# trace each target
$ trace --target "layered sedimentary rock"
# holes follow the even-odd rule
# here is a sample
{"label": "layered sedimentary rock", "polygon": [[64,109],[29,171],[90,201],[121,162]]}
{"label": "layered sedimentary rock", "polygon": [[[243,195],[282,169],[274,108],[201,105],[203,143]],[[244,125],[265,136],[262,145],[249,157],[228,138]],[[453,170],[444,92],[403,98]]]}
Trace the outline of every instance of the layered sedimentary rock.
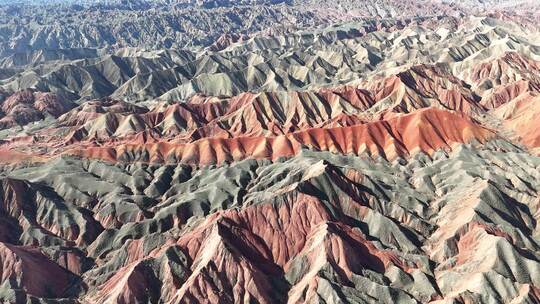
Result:
{"label": "layered sedimentary rock", "polygon": [[211,137],[184,144],[171,141],[153,141],[149,143],[125,143],[114,142],[110,144],[102,143],[101,147],[93,147],[73,148],[64,154],[81,156],[87,158],[98,158],[110,161],[176,162],[203,165],[217,164],[251,158],[257,159],[268,158],[274,160],[283,157],[293,157],[304,147],[311,150],[351,155],[379,155],[391,160],[397,157],[403,157],[420,152],[431,154],[438,150],[449,149],[460,143],[478,142],[483,143],[496,135],[494,133],[475,124],[466,118],[442,110],[426,109],[412,114],[400,116],[391,119],[344,127],[326,128],[312,128],[275,137],[253,137],[241,136],[233,138],[219,138]]}
{"label": "layered sedimentary rock", "polygon": [[[540,102],[540,40],[535,3],[465,1],[377,1],[204,1],[86,1],[0,5],[2,27],[0,60],[0,302],[15,303],[540,303],[540,134],[537,127]],[[108,17],[99,27],[93,20]]]}

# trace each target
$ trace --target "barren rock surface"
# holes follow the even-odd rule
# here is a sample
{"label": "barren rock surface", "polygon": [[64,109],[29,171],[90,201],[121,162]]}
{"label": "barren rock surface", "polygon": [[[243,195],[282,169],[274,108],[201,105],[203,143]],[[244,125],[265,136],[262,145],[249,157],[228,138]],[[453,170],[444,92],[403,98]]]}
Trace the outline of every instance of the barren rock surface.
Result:
{"label": "barren rock surface", "polygon": [[538,26],[540,6],[535,1],[438,1],[215,0],[0,1],[0,303],[540,303],[540,33]]}

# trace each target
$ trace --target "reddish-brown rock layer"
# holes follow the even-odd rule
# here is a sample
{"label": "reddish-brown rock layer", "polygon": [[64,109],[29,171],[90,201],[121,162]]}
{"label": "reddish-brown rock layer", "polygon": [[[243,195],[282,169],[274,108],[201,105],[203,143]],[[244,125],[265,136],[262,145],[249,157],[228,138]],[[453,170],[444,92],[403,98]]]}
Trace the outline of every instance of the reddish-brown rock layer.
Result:
{"label": "reddish-brown rock layer", "polygon": [[229,99],[222,99],[215,97],[194,96],[189,102],[170,105],[162,104],[149,111],[142,108],[116,101],[96,101],[84,104],[59,118],[60,126],[78,127],[69,138],[70,142],[86,140],[106,140],[112,137],[128,136],[145,131],[154,137],[167,138],[175,137],[177,141],[183,140],[187,142],[206,137],[223,137],[246,136],[279,135],[313,127],[321,127],[326,125],[341,126],[362,122],[362,112],[372,106],[373,102],[367,91],[350,87],[344,87],[336,89],[326,89],[318,92],[264,93],[243,93]]}
{"label": "reddish-brown rock layer", "polygon": [[187,144],[178,144],[173,141],[142,144],[118,144],[101,147],[88,146],[83,148],[72,147],[66,154],[75,155],[87,158],[96,158],[111,161],[140,161],[161,162],[178,161],[184,163],[207,165],[233,161],[249,158],[262,159],[266,158],[274,160],[281,157],[291,157],[298,153],[304,146],[317,151],[328,151],[334,153],[358,155],[365,153],[373,156],[377,155],[392,159],[396,157],[402,157],[419,152],[431,153],[439,149],[449,149],[459,143],[467,143],[473,141],[483,142],[494,136],[492,132],[476,124],[462,115],[432,108],[428,108],[411,114],[400,116],[386,120],[347,127],[327,128],[315,128],[276,137],[239,137],[230,139],[216,138],[206,138]]}
{"label": "reddish-brown rock layer", "polygon": [[[339,281],[349,282],[365,270],[383,272],[390,267],[397,267],[406,272],[418,271],[417,265],[409,264],[393,251],[379,249],[359,230],[342,223],[334,222],[332,215],[321,200],[316,197],[296,192],[295,189],[283,189],[280,201],[275,203],[258,203],[240,210],[226,210],[211,215],[194,229],[176,240],[145,254],[139,241],[133,241],[129,246],[129,262],[101,286],[93,300],[101,302],[108,301],[127,303],[143,297],[138,286],[145,283],[144,266],[148,261],[157,260],[172,248],[177,248],[186,255],[189,264],[181,283],[168,278],[167,285],[162,287],[161,299],[172,302],[184,303],[206,299],[211,303],[219,302],[224,297],[264,303],[273,303],[286,296],[289,303],[308,302],[316,293],[320,271],[327,267],[334,269]],[[294,279],[287,295],[278,295],[271,287],[273,282],[284,273],[291,273]],[[360,200],[350,203],[359,215],[369,212]],[[322,163],[315,166],[314,177],[326,170]],[[230,288],[230,293],[224,294],[222,288]],[[166,268],[167,276],[174,271]]]}
{"label": "reddish-brown rock layer", "polygon": [[369,91],[373,93],[373,98],[377,103],[374,108],[381,112],[392,112],[407,113],[418,109],[432,106],[462,112],[468,115],[480,114],[483,110],[483,106],[478,103],[477,96],[469,89],[465,83],[450,73],[446,67],[437,65],[418,65],[398,74],[376,81],[370,80]]}
{"label": "reddish-brown rock layer", "polygon": [[2,115],[0,119],[0,129],[4,129],[19,125],[25,125],[31,122],[37,121],[45,118],[45,115],[49,115],[53,117],[57,117],[66,112],[75,106],[71,103],[63,100],[50,93],[34,92],[31,90],[26,90],[10,94],[2,93],[1,99],[2,99],[1,105]]}
{"label": "reddish-brown rock layer", "polygon": [[536,151],[540,146],[540,130],[538,127],[538,120],[540,116],[540,96],[526,93],[515,98],[510,102],[498,108],[494,113],[499,118],[504,121],[504,126],[509,129],[514,131],[521,143],[530,148]]}
{"label": "reddish-brown rock layer", "polygon": [[66,270],[47,258],[39,249],[25,246],[17,246],[0,242],[0,265],[2,268],[0,272],[0,285],[11,280],[19,285],[18,287],[22,289],[29,294],[39,297],[50,298],[63,298],[73,279],[72,275]]}

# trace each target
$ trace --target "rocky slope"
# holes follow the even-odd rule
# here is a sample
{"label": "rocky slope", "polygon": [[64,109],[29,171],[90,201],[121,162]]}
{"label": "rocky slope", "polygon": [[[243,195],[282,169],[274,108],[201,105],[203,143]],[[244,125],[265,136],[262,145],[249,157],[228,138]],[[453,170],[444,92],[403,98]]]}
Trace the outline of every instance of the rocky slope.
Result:
{"label": "rocky slope", "polygon": [[[534,2],[426,1],[421,3],[396,1],[84,1],[1,5],[0,112],[0,303],[508,303],[540,303],[540,132],[538,128],[540,103],[540,33],[535,23]],[[98,31],[92,17],[120,17],[102,23]],[[76,28],[69,20],[84,20]]]}

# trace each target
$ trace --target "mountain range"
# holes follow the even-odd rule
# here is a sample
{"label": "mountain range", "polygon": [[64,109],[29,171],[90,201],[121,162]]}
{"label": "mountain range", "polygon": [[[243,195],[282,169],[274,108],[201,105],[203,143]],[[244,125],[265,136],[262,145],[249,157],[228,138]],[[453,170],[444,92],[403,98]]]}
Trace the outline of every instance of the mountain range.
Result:
{"label": "mountain range", "polygon": [[540,303],[540,53],[540,5],[534,1],[443,1],[255,0],[59,1],[0,1],[0,303],[282,303]]}

